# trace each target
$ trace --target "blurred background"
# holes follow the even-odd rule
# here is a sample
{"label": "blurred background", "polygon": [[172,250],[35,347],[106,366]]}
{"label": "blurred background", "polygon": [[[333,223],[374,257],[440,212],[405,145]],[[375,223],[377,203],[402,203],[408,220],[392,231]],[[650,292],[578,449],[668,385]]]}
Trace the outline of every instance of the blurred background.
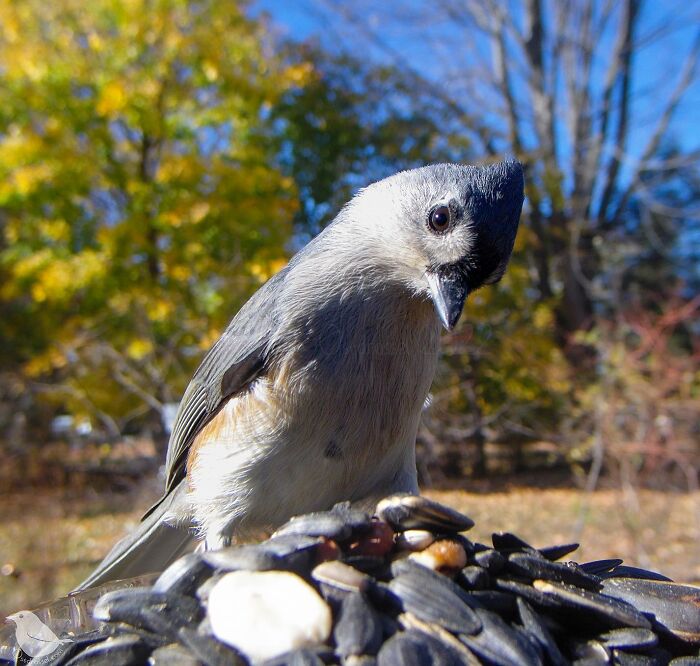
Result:
{"label": "blurred background", "polygon": [[396,0],[388,4],[359,0],[91,0],[0,0],[0,613],[62,595],[81,579],[160,492],[159,472],[178,399],[200,359],[241,304],[329,221],[356,189],[398,170],[440,161],[480,163],[513,154],[527,166],[527,201],[513,259],[504,281],[471,297],[459,328],[444,338],[444,355],[419,435],[419,472],[424,489],[477,519],[477,539],[497,530],[513,530],[540,546],[581,539],[581,560],[615,555],[682,580],[700,580],[700,133],[698,129],[700,32],[699,3],[631,0]]}

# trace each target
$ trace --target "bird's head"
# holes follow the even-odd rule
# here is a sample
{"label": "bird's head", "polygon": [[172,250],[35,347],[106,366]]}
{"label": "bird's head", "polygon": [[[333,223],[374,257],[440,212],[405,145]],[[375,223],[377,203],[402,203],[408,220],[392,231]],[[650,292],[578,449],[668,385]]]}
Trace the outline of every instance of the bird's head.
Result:
{"label": "bird's head", "polygon": [[390,267],[390,278],[399,281],[417,294],[430,298],[443,325],[450,331],[457,323],[467,296],[482,285],[495,283],[502,277],[512,251],[524,197],[523,171],[519,162],[508,161],[485,166],[442,164],[401,172],[366,188],[351,203],[348,212],[363,228],[363,233],[373,239],[376,253],[383,254],[383,264]]}

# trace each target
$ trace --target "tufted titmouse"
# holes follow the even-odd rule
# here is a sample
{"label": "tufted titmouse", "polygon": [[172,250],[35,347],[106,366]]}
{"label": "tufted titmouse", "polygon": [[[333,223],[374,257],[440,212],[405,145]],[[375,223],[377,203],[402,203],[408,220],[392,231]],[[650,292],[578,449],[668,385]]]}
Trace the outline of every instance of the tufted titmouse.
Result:
{"label": "tufted titmouse", "polygon": [[512,250],[523,201],[523,172],[517,161],[481,167],[443,164],[402,172],[364,188],[342,209],[335,220],[250,298],[206,356],[185,391],[172,432],[166,460],[165,496],[148,512],[135,532],[120,541],[79,589],[111,580],[163,569],[199,537],[209,548],[224,545],[243,532],[281,524],[292,515],[329,508],[342,499],[367,504],[392,492],[417,492],[415,441],[421,411],[436,369],[440,322],[449,330],[455,326],[469,292],[501,279]]}

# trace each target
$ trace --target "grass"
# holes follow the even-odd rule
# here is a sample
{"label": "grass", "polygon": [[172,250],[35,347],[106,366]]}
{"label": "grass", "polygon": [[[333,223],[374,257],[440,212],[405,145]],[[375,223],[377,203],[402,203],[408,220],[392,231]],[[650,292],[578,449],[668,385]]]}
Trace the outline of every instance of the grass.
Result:
{"label": "grass", "polygon": [[[583,546],[570,557],[580,561],[620,556],[629,564],[660,571],[679,581],[700,582],[700,492],[678,493],[643,490],[632,493],[613,488],[600,490],[589,494],[560,482],[556,487],[536,488],[512,482],[498,486],[492,482],[486,488],[470,484],[472,489],[429,490],[425,493],[466,513],[477,522],[469,536],[487,544],[493,531],[512,531],[537,547],[579,541]],[[27,608],[64,595],[84,578],[121,535],[136,524],[142,513],[159,494],[158,484],[153,479],[141,482],[138,489],[120,493],[59,487],[43,491],[25,490],[0,496],[3,519],[0,529],[0,615]]]}

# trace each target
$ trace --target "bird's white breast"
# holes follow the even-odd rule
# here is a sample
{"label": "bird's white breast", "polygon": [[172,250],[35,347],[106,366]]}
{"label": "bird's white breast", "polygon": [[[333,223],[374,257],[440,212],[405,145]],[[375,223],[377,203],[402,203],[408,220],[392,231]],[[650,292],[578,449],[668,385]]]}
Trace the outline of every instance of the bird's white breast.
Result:
{"label": "bird's white breast", "polygon": [[283,353],[272,357],[269,372],[224,406],[220,425],[211,442],[199,450],[196,467],[190,475],[191,494],[197,520],[207,532],[218,521],[233,525],[234,530],[279,524],[292,515],[325,508],[345,499],[356,500],[394,490],[416,491],[414,448],[420,412],[434,375],[439,337],[438,324],[430,303],[385,292],[376,303],[346,301],[326,310],[319,308],[309,316],[296,319],[284,332]]}

